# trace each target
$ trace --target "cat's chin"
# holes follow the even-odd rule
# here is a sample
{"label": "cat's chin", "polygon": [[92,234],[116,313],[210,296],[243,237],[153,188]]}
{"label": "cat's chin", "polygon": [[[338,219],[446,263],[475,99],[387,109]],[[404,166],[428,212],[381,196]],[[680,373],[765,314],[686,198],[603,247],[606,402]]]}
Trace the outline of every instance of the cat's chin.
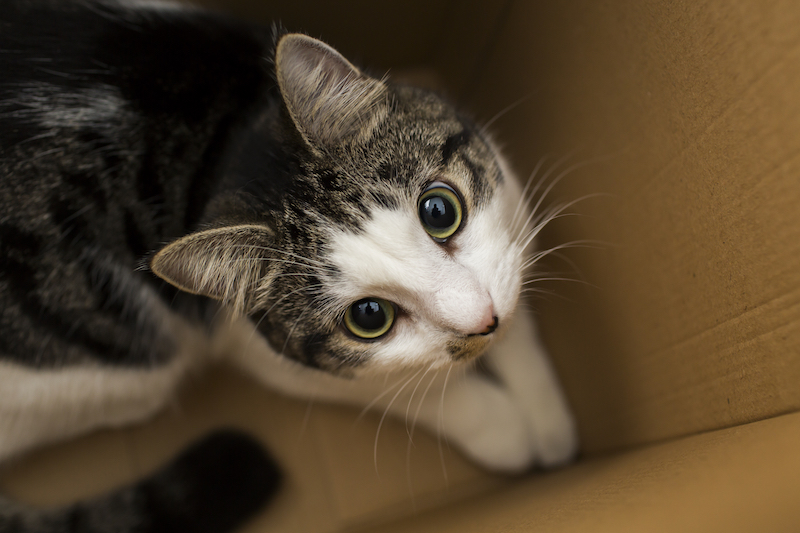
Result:
{"label": "cat's chin", "polygon": [[394,360],[387,360],[373,359],[355,368],[348,369],[347,374],[350,378],[363,379],[373,379],[377,377],[392,374],[421,371],[435,371],[457,367],[467,367],[473,364],[485,354],[494,340],[492,335],[487,337],[471,338],[452,341],[444,350],[431,353],[429,357],[422,357],[414,359],[409,359],[401,363]]}
{"label": "cat's chin", "polygon": [[491,342],[493,334],[485,336],[472,336],[465,338],[457,339],[449,342],[447,346],[447,351],[451,358],[453,363],[457,363],[468,362],[476,359],[485,353]]}

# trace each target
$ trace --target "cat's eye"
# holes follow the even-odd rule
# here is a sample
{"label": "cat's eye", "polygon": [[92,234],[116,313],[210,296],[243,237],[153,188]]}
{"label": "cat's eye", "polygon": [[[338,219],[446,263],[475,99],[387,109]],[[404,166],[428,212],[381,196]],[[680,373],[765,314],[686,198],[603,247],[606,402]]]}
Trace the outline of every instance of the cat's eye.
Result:
{"label": "cat's eye", "polygon": [[350,306],[344,316],[344,326],[354,335],[363,339],[375,339],[385,334],[390,330],[395,318],[395,307],[389,302],[380,298],[370,297],[359,300]]}
{"label": "cat's eye", "polygon": [[458,230],[461,224],[463,216],[463,211],[461,199],[454,189],[442,182],[435,182],[424,191],[420,197],[419,204],[419,217],[426,232],[437,242],[444,242]]}

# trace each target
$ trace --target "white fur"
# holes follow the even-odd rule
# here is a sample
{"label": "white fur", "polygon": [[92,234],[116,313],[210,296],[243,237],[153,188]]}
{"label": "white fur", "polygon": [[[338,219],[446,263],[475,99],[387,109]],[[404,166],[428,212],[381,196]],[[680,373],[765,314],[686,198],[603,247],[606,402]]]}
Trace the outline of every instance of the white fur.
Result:
{"label": "white fur", "polygon": [[364,406],[389,413],[437,433],[444,434],[449,443],[459,448],[485,468],[507,472],[519,472],[535,464],[546,467],[560,466],[573,457],[578,443],[575,425],[556,377],[537,338],[529,314],[520,309],[509,329],[509,334],[492,347],[486,359],[501,379],[500,384],[462,367],[451,373],[447,368],[402,369],[378,375],[364,375],[353,379],[340,377],[301,365],[274,352],[248,321],[240,320],[225,332],[227,339],[219,344],[235,364],[270,388],[294,397]]}
{"label": "white fur", "polygon": [[361,232],[356,234],[343,230],[335,230],[331,237],[331,260],[342,278],[334,287],[334,301],[342,308],[361,298],[374,296],[394,302],[409,314],[397,321],[389,335],[375,344],[375,353],[370,364],[387,368],[425,364],[445,365],[452,361],[445,347],[454,336],[480,332],[485,328],[487,312],[493,308],[502,327],[515,310],[520,288],[520,261],[508,232],[508,222],[502,201],[495,201],[485,208],[470,214],[469,223],[459,232],[456,252],[451,256],[429,237],[421,225],[414,208],[375,210]]}
{"label": "white fur", "polygon": [[[380,210],[359,236],[342,232],[334,236],[333,261],[346,279],[334,299],[348,303],[365,296],[377,296],[395,301],[409,313],[385,339],[376,342],[371,369],[348,379],[303,366],[276,353],[244,318],[221,327],[212,340],[174,316],[167,325],[182,345],[177,356],[169,365],[149,370],[114,369],[98,367],[35,371],[9,362],[0,365],[0,460],[36,445],[76,435],[97,427],[119,425],[147,418],[165,404],[186,372],[210,359],[228,359],[271,388],[292,396],[353,404],[383,410],[446,435],[447,440],[485,467],[515,473],[536,464],[549,467],[563,464],[574,455],[577,445],[576,428],[557,379],[537,338],[531,318],[519,305],[519,266],[508,220],[519,198],[519,190],[509,183],[489,206],[470,214],[469,223],[459,235],[458,252],[449,257],[425,234],[415,216]],[[446,344],[455,332],[468,332],[486,305],[489,297],[506,335],[491,346],[486,359],[500,381],[490,380],[464,366],[451,369]],[[134,290],[122,273],[115,272],[117,290],[124,294]]]}
{"label": "white fur", "polygon": [[137,340],[144,343],[154,344],[160,335],[170,335],[180,347],[168,364],[149,368],[93,365],[48,369],[36,369],[6,361],[0,363],[0,461],[28,449],[85,433],[99,427],[118,426],[145,419],[154,414],[172,398],[178,385],[188,372],[198,367],[211,356],[207,347],[211,341],[202,330],[191,327],[186,321],[169,311],[150,287],[143,287],[128,270],[117,267],[110,267],[97,258],[98,266],[94,276],[107,282],[114,295],[122,301],[138,302],[130,308],[147,310],[134,317],[141,326],[157,324],[161,330],[152,331],[153,337]]}
{"label": "white fur", "polygon": [[98,427],[117,426],[144,419],[155,413],[171,398],[178,383],[185,373],[188,353],[166,366],[154,369],[134,369],[100,367],[47,370],[36,370],[5,362],[0,363],[0,461],[29,448],[81,434]]}
{"label": "white fur", "polygon": [[[228,332],[231,339],[251,339],[232,350],[233,360],[267,385],[289,395],[369,406],[412,419],[432,431],[444,432],[449,442],[489,469],[516,472],[537,464],[546,467],[560,466],[574,456],[578,444],[576,428],[556,376],[539,341],[531,317],[519,304],[521,257],[517,256],[509,219],[520,198],[519,189],[510,182],[489,206],[470,214],[469,224],[459,235],[458,251],[451,257],[444,253],[422,230],[413,210],[378,210],[359,235],[342,231],[332,236],[332,260],[343,277],[333,300],[343,305],[369,295],[393,300],[410,316],[396,324],[391,334],[373,344],[372,372],[362,372],[354,379],[342,378],[289,361],[274,352],[244,321]],[[490,347],[486,360],[501,381],[497,383],[462,367],[450,371],[451,360],[444,346],[454,332],[469,331],[490,297],[506,335]]]}

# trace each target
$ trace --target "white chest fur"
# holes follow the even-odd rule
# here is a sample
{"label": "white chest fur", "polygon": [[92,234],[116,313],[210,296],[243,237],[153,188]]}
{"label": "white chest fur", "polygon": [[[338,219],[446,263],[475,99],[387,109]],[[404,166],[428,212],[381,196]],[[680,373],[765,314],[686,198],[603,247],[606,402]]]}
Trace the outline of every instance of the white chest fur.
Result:
{"label": "white chest fur", "polygon": [[99,426],[117,426],[150,416],[165,404],[188,367],[186,357],[179,357],[163,367],[149,370],[100,367],[81,367],[52,370],[35,370],[12,363],[0,362],[0,461],[36,445],[78,435]]}

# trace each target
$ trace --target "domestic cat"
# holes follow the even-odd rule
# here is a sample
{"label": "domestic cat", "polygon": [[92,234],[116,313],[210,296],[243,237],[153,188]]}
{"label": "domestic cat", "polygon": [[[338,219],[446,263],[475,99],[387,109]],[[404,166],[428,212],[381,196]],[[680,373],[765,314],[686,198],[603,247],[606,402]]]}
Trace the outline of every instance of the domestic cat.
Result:
{"label": "domestic cat", "polygon": [[[434,93],[369,76],[326,44],[304,35],[255,27],[198,9],[157,4],[43,0],[3,0],[0,9],[0,460],[98,428],[144,421],[166,404],[185,375],[213,361],[228,361],[271,388],[293,396],[373,407],[407,417],[410,408],[417,424],[445,433],[447,440],[485,468],[508,472],[561,465],[573,457],[578,443],[572,416],[519,296],[531,239],[545,221],[528,214],[519,185],[487,134]],[[253,512],[275,488],[277,471],[247,436],[225,432],[195,446],[159,475],[110,495],[63,509],[39,511],[0,498],[0,531],[227,531]],[[471,363],[480,356],[489,373],[475,372]]]}

